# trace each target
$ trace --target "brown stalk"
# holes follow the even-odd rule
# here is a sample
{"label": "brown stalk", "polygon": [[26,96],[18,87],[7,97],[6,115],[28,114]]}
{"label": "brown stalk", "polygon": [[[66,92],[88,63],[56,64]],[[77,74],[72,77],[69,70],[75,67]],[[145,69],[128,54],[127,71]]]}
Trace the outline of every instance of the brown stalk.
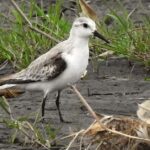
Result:
{"label": "brown stalk", "polygon": [[18,12],[24,19],[26,21],[30,28],[31,29],[36,32],[41,34],[50,39],[56,42],[57,44],[59,41],[50,35],[35,27],[34,27],[30,21],[22,11],[14,0],[11,0],[11,2]]}
{"label": "brown stalk", "polygon": [[150,139],[142,138],[126,134],[115,130],[111,129],[107,127],[105,126],[107,125],[102,124],[100,121],[100,120],[96,114],[91,107],[87,102],[86,100],[77,89],[75,86],[76,85],[72,85],[71,87],[77,95],[81,101],[87,109],[89,112],[93,117],[100,125],[102,128],[109,132],[114,133],[112,134],[117,134],[128,138],[138,140],[150,142]]}

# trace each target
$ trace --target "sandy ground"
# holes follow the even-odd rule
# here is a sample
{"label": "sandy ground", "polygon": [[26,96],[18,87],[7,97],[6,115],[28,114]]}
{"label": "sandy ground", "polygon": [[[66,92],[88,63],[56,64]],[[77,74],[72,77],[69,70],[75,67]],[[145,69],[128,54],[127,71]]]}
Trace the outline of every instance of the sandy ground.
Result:
{"label": "sandy ground", "polygon": [[[77,86],[80,91],[94,110],[99,113],[108,114],[113,114],[131,116],[136,117],[137,104],[141,102],[150,98],[150,82],[144,80],[145,77],[150,77],[150,73],[147,72],[142,65],[134,63],[134,68],[130,67],[128,61],[123,58],[111,58],[106,61],[98,63],[98,67],[97,72],[93,72],[92,65],[91,61],[88,70],[88,74],[86,79],[80,81]],[[81,129],[89,126],[93,119],[82,105],[80,101],[73,91],[69,89],[65,89],[62,93],[61,98],[61,110],[63,114],[64,119],[72,122],[68,124],[66,123],[60,123],[57,110],[55,104],[55,93],[49,95],[47,102],[46,109],[46,118],[45,122],[50,124],[57,130],[59,130],[58,136],[63,136],[68,134],[72,131],[77,131]],[[8,99],[9,102],[14,115],[16,118],[24,115],[31,116],[30,119],[33,123],[34,117],[34,113],[36,113],[40,107],[41,102],[42,98],[42,93],[36,93],[27,92],[22,95],[16,98]],[[8,140],[10,135],[10,130],[0,124],[0,149],[3,150],[31,150],[35,149],[37,148],[27,147],[21,146],[20,143],[10,144]],[[98,14],[105,14],[106,10],[106,6],[99,1],[90,2],[94,8],[98,10]],[[125,6],[130,8],[130,10],[138,4],[136,0],[132,0],[132,3],[128,0],[123,1]],[[9,64],[7,67],[0,71],[0,76],[6,73],[10,73],[14,71]],[[149,0],[143,0],[145,6],[149,11],[150,4]],[[0,109],[0,115],[4,115],[4,112]],[[142,15],[141,10],[137,11]],[[113,2],[115,1],[110,1],[110,6]],[[1,1],[6,4],[7,1]]]}

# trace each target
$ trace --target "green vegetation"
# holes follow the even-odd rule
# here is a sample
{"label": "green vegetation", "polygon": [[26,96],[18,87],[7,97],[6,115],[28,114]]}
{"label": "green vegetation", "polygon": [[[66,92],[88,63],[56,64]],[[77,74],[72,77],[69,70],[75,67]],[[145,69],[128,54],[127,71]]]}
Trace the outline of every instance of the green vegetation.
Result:
{"label": "green vegetation", "polygon": [[[114,51],[116,55],[120,55],[125,57],[130,60],[134,60],[142,62],[147,68],[150,64],[150,17],[148,16],[143,17],[143,24],[137,26],[131,17],[134,12],[135,11],[129,12],[119,3],[118,10],[112,10],[110,7],[110,13],[105,16],[105,17],[98,26],[99,30],[111,41],[111,44],[109,45],[104,44],[100,41],[93,40],[90,47],[94,47],[95,55],[99,55],[99,54],[108,50]],[[0,62],[1,62],[7,59],[13,62],[14,66],[20,69],[25,67],[29,65],[31,61],[35,59],[39,55],[47,51],[56,44],[55,41],[51,40],[43,35],[36,32],[31,29],[24,19],[16,9],[13,9],[11,18],[2,18],[7,20],[7,21],[11,22],[11,26],[8,28],[0,28],[0,54],[1,52],[0,58]],[[60,18],[62,2],[58,1],[56,5],[50,6],[46,15],[44,9],[40,7],[32,0],[27,17],[31,22],[33,26],[52,36],[53,37],[58,40],[61,40],[67,37],[70,29],[70,23],[66,19],[62,17]],[[112,22],[109,28],[105,23],[105,20],[110,19],[111,18]],[[26,7],[24,3],[20,6],[23,12],[25,12]],[[121,15],[118,14],[119,10],[123,11]],[[2,13],[0,17],[6,17]]]}
{"label": "green vegetation", "polygon": [[[102,49],[114,51],[113,52],[117,55],[123,56],[130,60],[137,61],[142,63],[147,67],[149,67],[150,65],[150,17],[148,16],[142,17],[141,19],[143,20],[141,24],[135,24],[133,19],[131,17],[134,12],[134,10],[131,12],[129,12],[124,8],[120,5],[119,10],[114,10],[110,9],[110,12],[104,19],[100,24],[99,27],[101,31],[102,32],[110,39],[111,43],[110,45],[105,45],[103,44],[101,45]],[[109,27],[104,23],[105,20],[109,19],[111,19],[112,23]],[[122,16],[118,13],[116,12],[122,12]]]}
{"label": "green vegetation", "polygon": [[[13,9],[11,18],[4,18],[8,20],[9,20],[11,24],[9,28],[0,28],[0,36],[1,34],[0,41],[0,62],[7,59],[8,60],[12,61],[15,66],[19,69],[23,68],[29,65],[31,61],[32,61],[39,55],[47,51],[55,44],[56,44],[55,41],[51,40],[43,35],[40,34],[32,30],[31,29],[24,19],[19,13],[16,9]],[[49,34],[59,40],[63,39],[69,31],[70,27],[70,23],[66,20],[64,18],[60,18],[61,7],[61,3],[59,2],[55,5],[50,6],[46,15],[44,12],[44,9],[39,7],[33,0],[29,8],[29,14],[27,14],[27,16],[31,22],[33,26],[34,27],[38,28],[44,32],[48,33]],[[23,12],[25,11],[26,7],[23,3],[20,7]],[[7,17],[2,14],[1,13],[1,17]]]}

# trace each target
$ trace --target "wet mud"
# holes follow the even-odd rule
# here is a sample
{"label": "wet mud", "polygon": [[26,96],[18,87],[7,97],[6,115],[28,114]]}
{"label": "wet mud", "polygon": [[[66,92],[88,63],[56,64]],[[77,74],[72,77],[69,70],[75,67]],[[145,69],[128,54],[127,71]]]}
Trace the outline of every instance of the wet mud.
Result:
{"label": "wet mud", "polygon": [[[101,114],[118,115],[123,115],[127,116],[136,117],[137,104],[142,102],[150,97],[150,82],[145,80],[145,78],[150,76],[150,74],[146,71],[142,65],[138,64],[134,64],[134,68],[130,66],[128,60],[121,58],[112,58],[108,60],[99,63],[98,72],[93,72],[93,67],[91,62],[88,68],[88,74],[86,79],[82,80],[77,83],[77,87],[81,93],[91,106],[96,112]],[[58,113],[56,108],[55,101],[56,96],[55,93],[50,94],[46,103],[45,123],[49,123],[53,126],[55,130],[59,130],[59,136],[64,136],[70,133],[70,131],[78,131],[89,126],[93,119],[82,104],[77,96],[71,89],[67,88],[68,89],[64,89],[61,95],[61,109],[63,116],[66,121],[70,121],[72,123],[61,123],[59,119]],[[16,98],[8,99],[14,116],[15,118],[26,115],[27,116],[31,116],[29,120],[33,122],[35,118],[35,114],[39,111],[41,104],[43,93],[31,92],[27,92],[22,95]],[[3,149],[13,149],[14,146],[17,149],[25,149],[17,144],[12,145],[8,144],[8,138],[10,135],[10,131],[5,127],[1,125],[0,136],[0,147]],[[4,71],[10,71],[9,65]],[[1,115],[6,115],[1,111],[0,109]]]}

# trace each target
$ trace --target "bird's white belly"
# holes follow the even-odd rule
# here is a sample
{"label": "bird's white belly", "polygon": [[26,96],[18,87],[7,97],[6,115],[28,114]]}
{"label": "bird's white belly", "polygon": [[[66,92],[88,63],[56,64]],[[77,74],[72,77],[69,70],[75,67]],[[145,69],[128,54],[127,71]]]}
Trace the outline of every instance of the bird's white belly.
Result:
{"label": "bird's white belly", "polygon": [[67,86],[68,85],[73,84],[79,80],[83,74],[87,67],[88,63],[88,56],[90,55],[83,53],[85,54],[78,54],[78,53],[75,55],[67,54],[67,56],[65,56],[65,59],[67,63],[67,66],[65,70],[57,77],[56,78],[49,81],[40,82],[29,84],[26,87],[26,89],[31,90],[35,89],[36,90],[43,90],[47,92],[50,92],[61,89]]}
{"label": "bird's white belly", "polygon": [[63,73],[54,81],[55,83],[53,84],[55,88],[55,90],[58,89],[60,89],[68,85],[69,84],[73,84],[79,80],[83,74],[87,67],[88,63],[88,53],[87,55],[83,54],[84,55],[78,54],[76,55],[72,55],[72,58],[71,56],[65,57],[67,62],[67,67]]}
{"label": "bird's white belly", "polygon": [[70,63],[68,65],[68,70],[67,68],[66,73],[63,73],[66,75],[64,75],[67,81],[68,80],[71,84],[71,82],[73,83],[78,81],[81,77],[84,72],[85,71],[88,64],[88,60],[83,58],[84,59],[78,59],[78,61],[75,60],[77,59],[72,59]]}

